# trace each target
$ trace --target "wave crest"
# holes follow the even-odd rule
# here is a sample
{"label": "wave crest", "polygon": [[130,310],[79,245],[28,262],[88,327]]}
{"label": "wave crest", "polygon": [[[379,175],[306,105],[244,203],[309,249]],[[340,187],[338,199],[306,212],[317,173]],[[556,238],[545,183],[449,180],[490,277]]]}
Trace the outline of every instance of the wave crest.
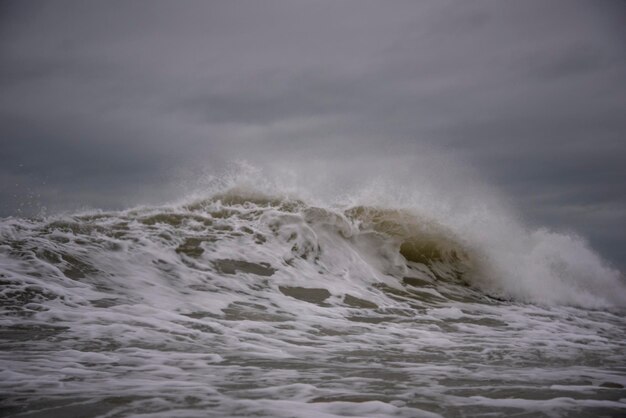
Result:
{"label": "wave crest", "polygon": [[312,205],[298,198],[271,195],[236,188],[204,198],[173,206],[134,209],[125,211],[56,217],[37,221],[13,219],[2,221],[0,238],[6,244],[4,254],[13,266],[18,259],[45,264],[47,270],[60,271],[66,279],[93,282],[100,286],[116,274],[110,271],[136,271],[138,260],[147,260],[139,275],[148,281],[155,264],[160,275],[176,269],[169,264],[181,264],[181,268],[212,272],[218,275],[249,274],[271,277],[276,286],[323,287],[353,297],[366,295],[372,287],[382,287],[393,293],[409,286],[429,287],[443,294],[475,298],[476,294],[533,303],[606,307],[626,304],[626,291],[619,272],[611,269],[578,238],[542,230],[527,233],[518,227],[502,241],[503,231],[486,228],[479,234],[460,229],[454,223],[421,214],[418,208],[390,208],[367,205]]}

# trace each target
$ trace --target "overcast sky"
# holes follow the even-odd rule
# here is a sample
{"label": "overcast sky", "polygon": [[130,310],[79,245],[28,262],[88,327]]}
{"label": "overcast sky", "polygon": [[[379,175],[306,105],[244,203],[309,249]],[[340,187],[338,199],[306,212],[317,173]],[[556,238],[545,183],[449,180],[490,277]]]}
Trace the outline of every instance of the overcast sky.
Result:
{"label": "overcast sky", "polygon": [[62,209],[85,206],[112,208],[171,197],[173,179],[199,167],[219,167],[231,159],[272,160],[372,158],[379,155],[405,155],[433,148],[473,168],[511,200],[529,223],[579,232],[616,265],[626,268],[626,2],[618,0],[570,1],[288,1],[157,2],[153,1],[2,1],[0,10],[0,216],[31,212],[42,205]]}

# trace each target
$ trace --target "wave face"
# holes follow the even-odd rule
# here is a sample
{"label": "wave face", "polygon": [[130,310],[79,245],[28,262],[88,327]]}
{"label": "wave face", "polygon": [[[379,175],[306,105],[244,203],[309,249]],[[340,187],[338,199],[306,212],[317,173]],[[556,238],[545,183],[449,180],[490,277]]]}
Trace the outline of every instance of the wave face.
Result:
{"label": "wave face", "polygon": [[478,222],[471,228],[413,208],[363,204],[323,205],[249,190],[233,189],[174,205],[113,212],[96,212],[37,219],[6,218],[0,224],[0,281],[2,288],[2,415],[46,416],[50,414],[112,417],[145,414],[149,416],[463,416],[505,411],[523,416],[617,416],[626,412],[624,287],[620,274],[606,266],[580,239],[543,230],[528,232],[515,225],[504,228]]}

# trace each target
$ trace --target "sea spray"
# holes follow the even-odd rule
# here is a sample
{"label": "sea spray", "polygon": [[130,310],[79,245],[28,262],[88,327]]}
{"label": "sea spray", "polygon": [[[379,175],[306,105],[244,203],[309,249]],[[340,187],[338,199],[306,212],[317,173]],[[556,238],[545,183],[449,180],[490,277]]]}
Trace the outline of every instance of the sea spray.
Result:
{"label": "sea spray", "polygon": [[2,416],[30,413],[113,417],[145,414],[191,416],[443,416],[452,417],[506,412],[538,416],[618,416],[626,411],[624,356],[624,287],[618,272],[611,269],[577,237],[524,227],[492,198],[436,201],[432,190],[424,196],[380,180],[344,194],[301,192],[297,177],[284,185],[251,167],[212,180],[212,189],[170,205],[58,215],[37,219],[7,218],[0,221],[0,261],[2,348],[0,352]]}

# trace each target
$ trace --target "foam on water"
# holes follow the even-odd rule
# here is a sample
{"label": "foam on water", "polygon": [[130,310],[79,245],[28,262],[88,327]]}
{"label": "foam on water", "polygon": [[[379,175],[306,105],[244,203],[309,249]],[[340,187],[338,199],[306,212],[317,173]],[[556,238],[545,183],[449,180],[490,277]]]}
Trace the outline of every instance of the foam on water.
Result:
{"label": "foam on water", "polygon": [[606,266],[580,238],[543,230],[529,231],[496,205],[435,203],[421,204],[426,197],[378,184],[332,199],[273,182],[246,170],[216,182],[208,196],[188,198],[176,204],[114,212],[93,212],[36,219],[6,218],[0,223],[1,315],[0,383],[2,415],[31,416],[283,416],[287,417],[388,416],[478,416],[497,412],[529,416],[619,416],[626,411],[626,324],[624,317],[625,290],[618,272]]}

